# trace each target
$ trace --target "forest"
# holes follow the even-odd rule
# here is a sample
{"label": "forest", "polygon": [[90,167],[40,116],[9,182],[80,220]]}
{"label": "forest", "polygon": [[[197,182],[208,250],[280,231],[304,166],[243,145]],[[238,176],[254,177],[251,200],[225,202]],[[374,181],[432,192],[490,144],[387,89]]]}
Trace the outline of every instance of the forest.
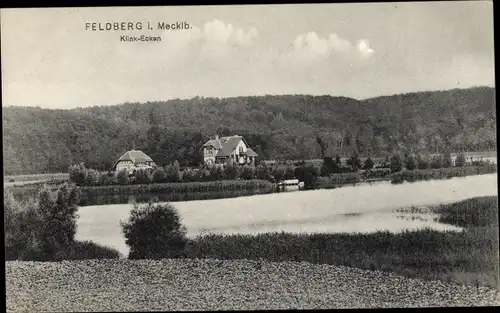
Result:
{"label": "forest", "polygon": [[427,153],[496,150],[496,134],[495,89],[490,87],[408,93],[360,100],[343,97],[302,95],[250,96],[231,98],[207,98],[201,97],[142,103],[129,103],[62,110],[33,107],[3,106],[3,146],[5,175],[67,172],[70,165],[84,163],[86,167],[108,171],[122,154],[133,148],[141,150],[152,157],[158,165],[166,165],[178,161],[181,166],[198,166],[202,160],[201,146],[214,135],[242,135],[261,160],[298,160],[317,159],[337,155],[349,157],[354,151],[360,156],[385,156],[397,152]]}

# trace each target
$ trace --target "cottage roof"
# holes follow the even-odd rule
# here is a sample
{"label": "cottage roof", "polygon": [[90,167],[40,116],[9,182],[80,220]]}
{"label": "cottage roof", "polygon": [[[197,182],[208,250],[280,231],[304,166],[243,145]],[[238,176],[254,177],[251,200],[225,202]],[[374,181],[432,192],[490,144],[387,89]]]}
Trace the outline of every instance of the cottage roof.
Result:
{"label": "cottage roof", "polygon": [[128,151],[121,156],[117,161],[114,166],[115,168],[119,161],[132,161],[134,164],[148,162],[154,162],[151,157],[150,157],[143,152],[139,150],[130,150],[132,151]]}

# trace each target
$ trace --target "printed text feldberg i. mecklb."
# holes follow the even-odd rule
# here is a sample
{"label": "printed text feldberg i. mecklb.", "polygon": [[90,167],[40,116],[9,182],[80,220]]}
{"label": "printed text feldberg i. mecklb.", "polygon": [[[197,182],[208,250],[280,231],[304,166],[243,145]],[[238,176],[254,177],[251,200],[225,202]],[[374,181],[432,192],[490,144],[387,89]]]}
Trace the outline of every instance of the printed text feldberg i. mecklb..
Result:
{"label": "printed text feldberg i. mecklb.", "polygon": [[[171,31],[188,30],[193,27],[186,21],[179,21],[171,23],[165,22],[156,22],[156,23],[149,21],[145,22],[135,21],[137,22],[125,21],[116,21],[112,22],[85,22],[85,31],[98,32],[141,32],[158,30],[161,31]],[[131,35],[133,34],[120,34],[119,37],[120,42],[160,42],[162,37],[143,34]]]}

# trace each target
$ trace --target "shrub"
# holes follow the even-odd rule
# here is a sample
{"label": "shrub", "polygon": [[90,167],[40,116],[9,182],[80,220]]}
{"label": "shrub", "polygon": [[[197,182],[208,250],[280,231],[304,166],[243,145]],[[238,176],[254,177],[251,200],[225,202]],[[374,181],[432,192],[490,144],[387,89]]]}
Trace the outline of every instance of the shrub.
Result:
{"label": "shrub", "polygon": [[266,164],[262,163],[257,166],[255,171],[256,173],[256,177],[257,179],[266,180],[270,180],[271,173],[269,168]]}
{"label": "shrub", "polygon": [[466,162],[466,158],[464,154],[462,153],[460,153],[456,158],[455,162],[455,166],[458,167],[462,167],[464,166]]}
{"label": "shrub", "polygon": [[126,239],[126,243],[130,248],[129,259],[141,259],[145,258],[150,259],[173,258],[181,257],[186,243],[186,230],[181,224],[181,219],[176,209],[171,204],[161,204],[155,205],[151,203],[142,206],[134,205],[132,210],[128,222],[121,222],[122,229]]}
{"label": "shrub", "polygon": [[297,168],[295,173],[298,180],[302,182],[304,182],[304,188],[307,189],[311,189],[315,188],[318,184],[318,180],[319,172],[317,168],[313,166],[309,165],[307,166],[302,166]]}
{"label": "shrub", "polygon": [[415,170],[417,167],[417,159],[415,155],[414,154],[410,154],[406,159],[406,163],[405,165],[406,169],[412,171],[410,170]]}
{"label": "shrub", "polygon": [[116,250],[110,247],[102,246],[91,241],[75,241],[68,249],[65,254],[65,260],[76,260],[99,259],[116,259],[120,258],[120,253]]}
{"label": "shrub", "polygon": [[84,163],[79,163],[81,164],[77,165],[70,166],[69,171],[69,179],[72,183],[73,181],[77,186],[81,186],[85,184],[86,174],[87,176],[87,171],[84,165]]}
{"label": "shrub", "polygon": [[390,168],[373,168],[375,169],[370,169],[365,171],[362,173],[362,177],[366,179],[381,178],[385,178],[390,176],[391,174],[392,173]]}
{"label": "shrub", "polygon": [[429,162],[429,158],[430,157],[419,154],[417,157],[417,168],[420,170],[424,170],[429,168],[430,166]]}
{"label": "shrub", "polygon": [[4,190],[4,210],[5,260],[17,260],[22,254],[25,249],[36,235],[34,232],[37,225],[36,213],[35,211],[36,205],[33,201],[22,203],[16,200],[10,190]]}
{"label": "shrub", "polygon": [[6,260],[22,260],[51,261],[64,259],[74,243],[74,238],[76,231],[76,215],[79,190],[75,188],[65,184],[54,195],[45,187],[40,190],[37,201],[32,200],[28,202],[21,203],[15,200],[9,192],[4,192],[6,245]]}
{"label": "shrub", "polygon": [[191,169],[185,169],[182,173],[182,182],[193,182],[197,180],[197,175],[195,171]]}
{"label": "shrub", "polygon": [[363,169],[367,170],[372,169],[373,169],[374,165],[374,163],[370,156],[368,156],[368,157],[365,161],[363,167]]}
{"label": "shrub", "polygon": [[99,183],[100,173],[93,169],[87,169],[87,171],[85,179],[85,185],[92,186],[96,185]]}
{"label": "shrub", "polygon": [[207,180],[213,180],[211,181],[217,180],[219,180],[223,179],[224,175],[224,172],[221,166],[213,165],[208,168],[210,173],[209,172],[209,176]]}
{"label": "shrub", "polygon": [[285,177],[286,171],[286,167],[281,165],[276,165],[271,172],[273,177],[277,180],[275,181],[280,181],[284,179]]}
{"label": "shrub", "polygon": [[224,169],[223,174],[224,172],[224,179],[228,180],[232,180],[238,178],[240,174],[239,172],[239,168],[232,162],[229,162]]}
{"label": "shrub", "polygon": [[442,163],[442,167],[447,168],[452,166],[452,160],[450,152],[446,151],[443,156]]}
{"label": "shrub", "polygon": [[244,165],[242,169],[241,176],[241,178],[247,180],[254,179],[255,173],[255,171],[253,167],[252,166]]}
{"label": "shrub", "polygon": [[402,160],[400,155],[399,154],[395,154],[391,157],[390,162],[390,168],[392,172],[393,173],[398,172],[402,170]]}
{"label": "shrub", "polygon": [[285,170],[284,179],[295,179],[295,170],[294,166],[290,165],[287,165]]}
{"label": "shrub", "polygon": [[361,161],[359,158],[358,154],[355,151],[353,154],[347,162],[347,163],[350,167],[352,171],[356,171],[361,168]]}
{"label": "shrub", "polygon": [[117,183],[116,182],[114,175],[105,174],[101,174],[99,177],[99,183],[97,183],[101,186],[113,185]]}
{"label": "shrub", "polygon": [[432,169],[437,169],[442,168],[444,164],[443,160],[443,156],[440,154],[436,154],[438,155],[434,155],[431,160],[431,164],[430,165]]}
{"label": "shrub", "polygon": [[164,168],[163,167],[160,167],[156,168],[152,175],[152,182],[155,183],[162,183],[166,182],[167,176]]}
{"label": "shrub", "polygon": [[151,183],[152,180],[147,170],[141,169],[139,169],[135,171],[134,183],[137,184],[147,184]]}
{"label": "shrub", "polygon": [[176,160],[174,163],[166,167],[166,177],[168,182],[179,182],[181,181],[180,168],[179,162]]}
{"label": "shrub", "polygon": [[129,179],[129,175],[127,169],[120,170],[117,174],[116,180],[119,185],[128,185],[130,181]]}

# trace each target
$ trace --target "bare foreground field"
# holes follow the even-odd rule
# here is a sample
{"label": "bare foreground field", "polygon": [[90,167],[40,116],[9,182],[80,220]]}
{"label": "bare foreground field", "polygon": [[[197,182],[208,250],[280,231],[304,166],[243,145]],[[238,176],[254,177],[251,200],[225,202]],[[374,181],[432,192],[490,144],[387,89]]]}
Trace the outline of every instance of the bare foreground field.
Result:
{"label": "bare foreground field", "polygon": [[143,260],[123,260],[79,261],[56,263],[6,262],[6,295],[8,312],[114,311],[189,310],[276,309],[309,309],[462,306],[500,306],[499,292],[490,289],[464,286],[448,283],[405,278],[391,274],[345,267],[294,262],[275,263],[240,260],[227,261],[211,260],[178,260],[157,261]]}
{"label": "bare foreground field", "polygon": [[[393,210],[414,206],[426,206],[453,202],[481,196],[497,195],[497,174],[488,174],[445,180],[416,182],[397,185],[386,183],[369,186],[346,187],[330,190],[318,190],[283,193],[226,199],[182,202],[173,203],[179,211],[190,236],[195,236],[207,232],[227,234],[251,234],[281,231],[296,233],[300,232],[317,233],[360,232],[364,233],[385,230],[396,232],[406,229],[414,229],[428,227],[439,230],[459,230],[459,228],[434,222],[431,217],[415,219],[411,216],[402,216]],[[125,244],[119,222],[127,218],[132,204],[82,207],[79,211],[80,217],[78,223],[77,240],[89,240],[118,249],[125,256],[128,252],[128,248]]]}

